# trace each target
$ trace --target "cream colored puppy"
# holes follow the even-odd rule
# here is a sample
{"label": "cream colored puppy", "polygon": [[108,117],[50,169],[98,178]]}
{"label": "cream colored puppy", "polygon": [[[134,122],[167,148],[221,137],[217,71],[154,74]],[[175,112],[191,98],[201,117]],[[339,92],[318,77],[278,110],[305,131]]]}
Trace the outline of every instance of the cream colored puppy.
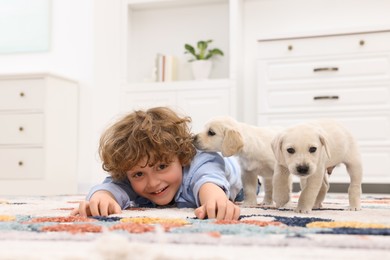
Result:
{"label": "cream colored puppy", "polygon": [[361,183],[362,181],[362,167],[361,160],[357,145],[351,134],[342,126],[334,120],[319,120],[313,122],[297,125],[286,129],[274,138],[272,145],[277,162],[275,168],[273,183],[273,199],[276,203],[276,207],[282,207],[290,201],[291,187],[291,174],[299,177],[301,181],[301,192],[295,212],[308,213],[314,208],[320,208],[327,192],[329,187],[328,179],[328,173],[330,174],[335,166],[341,163],[345,164],[350,178],[350,183],[348,191],[349,197],[349,210],[360,210]]}
{"label": "cream colored puppy", "polygon": [[244,205],[257,205],[257,198],[258,176],[262,176],[262,183],[264,187],[265,195],[261,204],[264,205],[272,205],[272,180],[275,162],[275,158],[271,146],[271,142],[273,138],[280,129],[276,128],[258,127],[240,122],[230,117],[217,117],[210,120],[205,124],[205,130],[195,135],[194,145],[200,150],[212,152],[221,152],[223,156],[227,157],[237,155],[242,171],[241,177],[244,191]]}

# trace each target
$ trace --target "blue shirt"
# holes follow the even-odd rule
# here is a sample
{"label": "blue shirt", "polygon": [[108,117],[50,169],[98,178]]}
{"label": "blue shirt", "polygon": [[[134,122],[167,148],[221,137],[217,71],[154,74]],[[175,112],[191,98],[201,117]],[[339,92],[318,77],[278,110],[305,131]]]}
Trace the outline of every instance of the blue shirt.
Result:
{"label": "blue shirt", "polygon": [[[198,194],[201,186],[206,183],[214,183],[223,189],[228,197],[233,201],[236,197],[242,188],[241,177],[241,170],[236,157],[223,157],[218,153],[211,153],[198,151],[190,165],[183,167],[183,178],[182,183],[174,199],[177,207],[182,208],[195,208],[200,206]],[[128,179],[121,181],[113,181],[111,177],[107,177],[102,184],[97,185],[93,187],[87,196],[88,201],[96,191],[105,190],[111,192],[122,209],[133,207],[153,207],[157,206],[152,201],[140,196],[134,192]]]}

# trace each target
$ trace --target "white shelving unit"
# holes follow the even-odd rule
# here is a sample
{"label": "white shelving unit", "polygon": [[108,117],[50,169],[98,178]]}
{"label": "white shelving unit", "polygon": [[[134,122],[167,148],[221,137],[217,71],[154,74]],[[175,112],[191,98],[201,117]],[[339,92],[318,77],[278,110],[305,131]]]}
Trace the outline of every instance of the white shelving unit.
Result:
{"label": "white shelving unit", "polygon": [[[123,91],[121,108],[125,111],[159,105],[166,105],[192,117],[194,131],[199,130],[210,117],[222,114],[236,116],[236,79],[238,28],[238,8],[231,8],[240,4],[240,0],[123,0],[122,5],[122,51],[123,55],[122,68],[122,86]],[[213,68],[209,80],[199,81],[194,81],[190,69],[189,56],[185,54],[184,43],[195,45],[200,40],[213,39],[212,47],[220,48],[224,53],[224,57],[218,56],[213,61]],[[155,82],[153,75],[155,68],[155,61],[158,53],[175,56],[177,60],[177,80],[172,82]]]}

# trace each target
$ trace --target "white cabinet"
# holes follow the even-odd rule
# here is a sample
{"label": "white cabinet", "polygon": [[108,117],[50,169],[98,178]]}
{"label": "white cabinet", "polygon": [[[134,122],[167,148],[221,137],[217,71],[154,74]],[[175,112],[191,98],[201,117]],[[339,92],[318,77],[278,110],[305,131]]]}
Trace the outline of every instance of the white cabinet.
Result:
{"label": "white cabinet", "polygon": [[75,193],[77,185],[77,152],[78,104],[78,88],[76,82],[52,75],[46,74],[20,74],[16,75],[0,75],[0,164],[2,168],[0,172],[0,194],[13,195],[42,195]]}
{"label": "white cabinet", "polygon": [[[374,31],[326,35],[314,35],[302,37],[289,36],[275,39],[260,39],[258,43],[257,76],[258,105],[257,110],[259,125],[277,124],[285,126],[308,120],[322,118],[336,118],[349,128],[356,138],[360,146],[363,160],[364,174],[363,183],[390,183],[390,30],[388,31]],[[330,181],[344,183],[350,181],[342,166],[337,168]]]}
{"label": "white cabinet", "polygon": [[232,101],[232,96],[229,91],[231,88],[229,80],[214,80],[203,82],[203,84],[198,84],[194,81],[176,83],[140,84],[140,89],[125,90],[122,99],[122,103],[123,113],[135,109],[146,109],[155,106],[168,106],[182,114],[191,116],[192,120],[192,130],[195,132],[202,130],[205,122],[211,117],[220,115],[233,114]]}
{"label": "white cabinet", "polygon": [[[213,115],[236,115],[236,81],[235,77],[236,69],[237,44],[237,30],[238,18],[231,12],[236,12],[232,5],[237,5],[239,1],[233,0],[122,0],[122,57],[122,89],[123,93],[121,107],[123,111],[162,105],[171,107],[192,118],[194,131],[199,130],[205,121]],[[210,79],[198,81],[193,80],[189,61],[190,57],[185,52],[184,46],[186,43],[194,45],[200,40],[213,40],[211,47],[221,49],[225,54],[214,59]],[[171,82],[155,82],[156,60],[157,53],[176,57],[176,80]]]}

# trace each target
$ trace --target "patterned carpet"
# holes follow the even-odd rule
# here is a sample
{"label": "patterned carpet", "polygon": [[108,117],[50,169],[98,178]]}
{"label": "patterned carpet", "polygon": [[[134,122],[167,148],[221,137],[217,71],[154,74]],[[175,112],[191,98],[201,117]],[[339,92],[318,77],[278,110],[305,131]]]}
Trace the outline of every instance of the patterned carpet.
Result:
{"label": "patterned carpet", "polygon": [[[121,214],[108,217],[91,218],[71,217],[69,213],[84,196],[27,197],[0,197],[0,259],[184,259],[250,259],[256,255],[271,257],[282,259],[287,256],[291,259],[313,258],[344,259],[349,256],[355,259],[373,259],[377,257],[390,260],[390,195],[364,194],[362,200],[362,211],[352,212],[347,210],[348,200],[346,194],[327,194],[323,209],[314,211],[310,214],[302,214],[294,213],[291,208],[280,210],[269,208],[242,208],[240,220],[232,221],[198,220],[194,217],[193,209],[161,208],[157,209],[142,209],[138,208],[126,210]],[[298,196],[296,193],[291,206],[295,207]]]}

